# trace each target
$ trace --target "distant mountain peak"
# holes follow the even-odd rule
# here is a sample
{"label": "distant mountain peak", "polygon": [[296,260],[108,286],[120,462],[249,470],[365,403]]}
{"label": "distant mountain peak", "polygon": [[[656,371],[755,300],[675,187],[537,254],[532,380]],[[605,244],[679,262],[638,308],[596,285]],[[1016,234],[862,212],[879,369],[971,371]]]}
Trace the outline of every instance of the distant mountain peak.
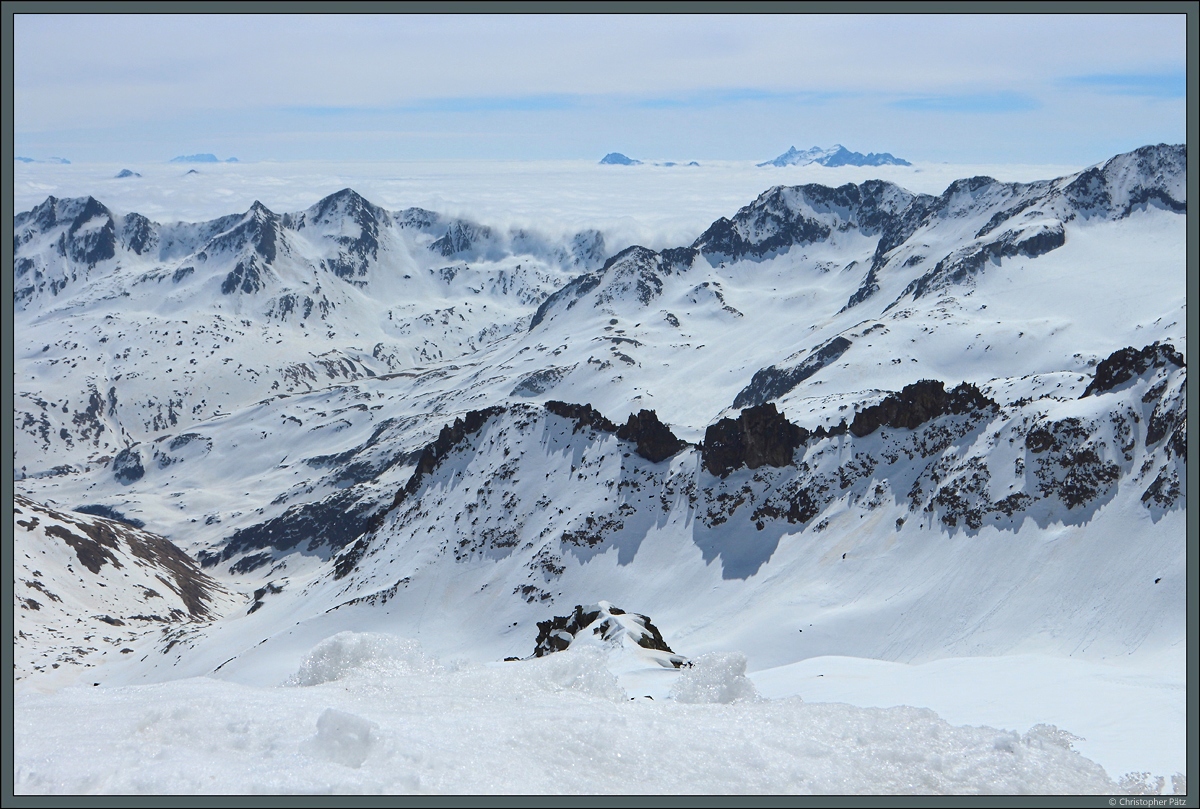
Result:
{"label": "distant mountain peak", "polygon": [[208,153],[200,153],[189,155],[183,155],[172,158],[169,162],[176,163],[215,163],[219,162],[234,163],[239,161],[236,157],[232,157],[228,158],[223,161],[218,159],[214,154]]}
{"label": "distant mountain peak", "polygon": [[642,161],[633,159],[621,153],[613,152],[604,156],[599,162],[600,165],[641,165]]}
{"label": "distant mountain peak", "polygon": [[774,159],[756,165],[760,167],[767,166],[781,166],[818,164],[830,167],[846,165],[863,166],[898,165],[912,165],[909,161],[898,158],[889,153],[872,153],[864,154],[852,151],[840,144],[836,144],[831,147],[825,148],[815,146],[809,149],[801,151],[792,146],[785,152]]}

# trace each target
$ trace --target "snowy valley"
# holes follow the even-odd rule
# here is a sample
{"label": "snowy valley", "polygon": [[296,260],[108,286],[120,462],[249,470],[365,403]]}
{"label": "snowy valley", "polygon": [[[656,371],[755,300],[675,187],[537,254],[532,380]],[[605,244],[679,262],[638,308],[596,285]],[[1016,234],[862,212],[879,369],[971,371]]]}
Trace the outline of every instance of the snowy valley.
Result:
{"label": "snowy valley", "polygon": [[[774,186],[675,245],[634,243],[630,227],[495,224],[460,211],[381,207],[348,187],[291,212],[261,204],[201,222],[158,221],[91,196],[50,197],[14,216],[14,487],[17,792],[332,792],[1063,793],[1183,790],[1186,616],[1186,149],[1158,144],[1061,177],[1025,182],[966,177],[931,195],[886,179]],[[110,751],[86,761],[69,751],[101,742]]]}

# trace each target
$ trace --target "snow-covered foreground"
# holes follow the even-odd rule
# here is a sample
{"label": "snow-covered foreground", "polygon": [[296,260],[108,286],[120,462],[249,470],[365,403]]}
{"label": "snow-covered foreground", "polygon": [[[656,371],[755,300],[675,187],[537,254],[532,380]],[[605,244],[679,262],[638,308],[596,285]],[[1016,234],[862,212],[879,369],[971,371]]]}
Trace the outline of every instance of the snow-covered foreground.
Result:
{"label": "snow-covered foreground", "polygon": [[[746,677],[741,655],[706,655],[681,672],[626,670],[619,681],[603,649],[587,644],[536,660],[489,664],[440,663],[423,655],[416,643],[385,635],[344,633],[318,645],[288,682],[271,688],[198,677],[145,686],[66,688],[51,694],[23,693],[16,700],[15,784],[17,793],[459,793],[694,793],[707,794],[860,793],[1113,793],[1155,784],[1111,779],[1100,766],[1071,749],[1085,744],[1052,725],[953,726],[930,710],[911,707],[860,707],[814,700],[853,695],[864,704],[889,703],[891,695],[941,687],[936,699],[969,718],[967,691],[992,687],[1038,668],[1030,657],[916,666],[880,677],[878,662],[824,657]],[[1148,723],[1181,723],[1182,684],[1130,674],[1122,692],[1123,710],[1146,710]],[[1030,692],[1070,677],[1078,700],[1095,699],[1089,719],[1098,730],[1120,686],[1098,671],[1084,677],[1058,661],[1022,689]],[[1029,703],[985,708],[1001,719],[1029,713]],[[1101,750],[1112,763],[1135,761],[1111,747]],[[801,691],[807,698],[766,699],[759,694]],[[1175,695],[1179,710],[1154,694],[1156,688]],[[1175,763],[1170,751],[1146,766]]]}
{"label": "snow-covered foreground", "polygon": [[1166,774],[1186,772],[1186,689],[1183,648],[1123,664],[1104,664],[1048,655],[949,658],[916,665],[858,658],[820,657],[750,674],[762,695],[772,698],[801,696],[808,702],[842,702],[864,707],[917,706],[928,708],[953,725],[987,725],[1025,732],[1037,724],[1053,724],[1078,736],[1072,747],[1099,764],[1114,778],[1132,772]]}

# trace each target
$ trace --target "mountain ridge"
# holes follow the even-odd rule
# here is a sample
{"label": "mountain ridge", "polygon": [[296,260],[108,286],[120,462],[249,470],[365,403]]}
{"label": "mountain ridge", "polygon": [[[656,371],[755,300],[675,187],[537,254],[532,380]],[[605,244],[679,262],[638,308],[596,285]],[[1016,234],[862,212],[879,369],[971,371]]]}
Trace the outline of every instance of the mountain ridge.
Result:
{"label": "mountain ridge", "polygon": [[[20,494],[59,511],[67,503],[140,522],[203,561],[206,574],[246,598],[168,653],[147,639],[103,676],[136,683],[180,676],[248,677],[265,660],[292,661],[304,637],[365,625],[406,632],[445,655],[468,633],[483,659],[527,654],[534,624],[577,605],[617,603],[646,614],[689,656],[752,636],[755,668],[831,653],[916,662],[938,656],[1043,652],[1103,659],[1178,642],[1183,588],[1181,530],[1186,490],[1185,147],[1144,147],[1066,177],[1025,184],[965,177],[939,195],[913,194],[890,182],[772,187],[686,244],[661,250],[614,243],[602,230],[548,235],[410,208],[387,212],[347,187],[301,210],[278,214],[261,204],[208,222],[160,224],[87,198],[48,200],[15,217],[16,476]],[[1116,594],[1102,602],[1080,570]]]}
{"label": "mountain ridge", "polygon": [[798,150],[792,145],[786,152],[771,160],[756,164],[757,167],[774,166],[778,167],[815,164],[829,167],[846,166],[876,166],[891,165],[908,166],[912,165],[909,161],[895,157],[889,153],[871,153],[865,154],[852,151],[838,143],[831,147],[825,148],[815,146],[807,150]]}

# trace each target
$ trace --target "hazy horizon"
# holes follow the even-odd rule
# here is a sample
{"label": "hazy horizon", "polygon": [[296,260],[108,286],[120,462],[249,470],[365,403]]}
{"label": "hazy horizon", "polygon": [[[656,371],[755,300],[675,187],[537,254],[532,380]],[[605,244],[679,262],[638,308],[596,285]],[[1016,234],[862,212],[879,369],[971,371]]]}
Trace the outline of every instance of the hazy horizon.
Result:
{"label": "hazy horizon", "polygon": [[75,162],[161,162],[192,153],[261,160],[597,159],[614,150],[642,160],[768,160],[788,149],[841,144],[857,152],[887,152],[915,162],[1089,164],[1148,143],[1185,141],[1185,14],[911,15],[100,15],[16,14],[14,18],[14,155],[40,159],[63,157]]}

